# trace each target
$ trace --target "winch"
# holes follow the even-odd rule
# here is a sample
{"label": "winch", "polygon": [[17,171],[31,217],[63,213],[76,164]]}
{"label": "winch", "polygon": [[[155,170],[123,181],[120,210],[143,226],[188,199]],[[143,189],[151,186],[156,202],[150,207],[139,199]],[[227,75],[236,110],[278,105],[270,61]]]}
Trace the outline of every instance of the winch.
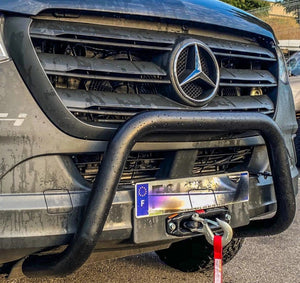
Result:
{"label": "winch", "polygon": [[218,234],[223,232],[222,241],[222,245],[225,246],[231,241],[233,234],[232,228],[229,224],[231,217],[226,208],[219,208],[215,209],[200,210],[189,212],[185,212],[178,214],[174,214],[168,217],[166,221],[166,229],[168,234],[175,236],[182,237],[189,236],[193,234],[200,234],[204,235],[207,241],[212,245],[214,240],[214,234],[217,233]]}

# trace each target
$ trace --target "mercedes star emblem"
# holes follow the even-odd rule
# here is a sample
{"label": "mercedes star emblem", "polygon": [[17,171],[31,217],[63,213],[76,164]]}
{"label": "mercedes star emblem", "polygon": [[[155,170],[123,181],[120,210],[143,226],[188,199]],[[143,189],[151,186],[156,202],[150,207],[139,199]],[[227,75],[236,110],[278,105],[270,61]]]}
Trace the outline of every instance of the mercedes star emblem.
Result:
{"label": "mercedes star emblem", "polygon": [[200,41],[195,39],[188,39],[181,42],[175,47],[170,59],[170,77],[176,94],[180,101],[193,106],[200,106],[209,102],[215,95],[218,89],[219,81],[220,77],[218,64],[216,59],[210,48]]}

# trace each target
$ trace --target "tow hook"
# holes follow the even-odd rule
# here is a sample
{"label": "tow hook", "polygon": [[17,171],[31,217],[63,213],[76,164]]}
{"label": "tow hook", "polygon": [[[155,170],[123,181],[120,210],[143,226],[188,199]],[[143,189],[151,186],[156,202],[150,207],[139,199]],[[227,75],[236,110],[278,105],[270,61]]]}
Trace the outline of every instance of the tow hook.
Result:
{"label": "tow hook", "polygon": [[228,223],[217,218],[216,217],[216,222],[209,219],[205,219],[200,217],[198,213],[194,213],[191,218],[194,221],[198,222],[202,224],[202,228],[200,229],[194,228],[196,229],[190,229],[192,233],[193,232],[198,233],[202,233],[205,237],[208,243],[212,245],[214,245],[214,234],[209,225],[209,223],[217,227],[221,228],[223,232],[222,241],[222,246],[225,247],[232,239],[233,235],[233,231],[231,227]]}
{"label": "tow hook", "polygon": [[[224,209],[219,209],[219,211],[214,210],[213,213],[209,214],[206,213],[200,216],[200,214],[196,212],[183,213],[172,217],[172,216],[167,219],[167,233],[174,236],[182,237],[186,236],[190,236],[194,234],[200,234],[204,235],[209,244],[214,245],[214,236],[216,235],[223,234],[222,239],[222,246],[225,247],[231,240],[233,236],[233,231],[229,223],[225,222],[230,220],[230,215]],[[223,218],[224,220],[219,219]]]}

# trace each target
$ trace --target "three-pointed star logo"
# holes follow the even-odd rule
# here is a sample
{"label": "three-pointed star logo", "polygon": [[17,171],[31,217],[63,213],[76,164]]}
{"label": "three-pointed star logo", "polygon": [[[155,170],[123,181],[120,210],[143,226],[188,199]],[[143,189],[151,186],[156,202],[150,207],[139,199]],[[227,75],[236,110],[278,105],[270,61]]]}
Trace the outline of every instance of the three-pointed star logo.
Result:
{"label": "three-pointed star logo", "polygon": [[194,51],[195,55],[194,62],[194,70],[192,70],[190,74],[189,74],[184,78],[180,84],[180,86],[182,86],[186,85],[186,84],[196,80],[200,80],[206,83],[215,89],[216,85],[204,72],[202,68],[201,62],[201,58],[199,52],[198,46],[196,42],[194,45]]}

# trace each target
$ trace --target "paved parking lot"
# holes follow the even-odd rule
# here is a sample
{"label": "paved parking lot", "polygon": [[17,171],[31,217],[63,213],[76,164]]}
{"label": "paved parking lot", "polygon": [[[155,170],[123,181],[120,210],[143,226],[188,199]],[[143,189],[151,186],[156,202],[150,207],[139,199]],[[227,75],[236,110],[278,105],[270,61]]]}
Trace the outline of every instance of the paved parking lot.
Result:
{"label": "paved parking lot", "polygon": [[[285,232],[277,236],[256,238],[247,239],[244,245],[239,253],[231,262],[224,266],[224,283],[247,282],[251,283],[258,282],[277,283],[281,282],[286,283],[290,282],[295,283],[300,282],[300,222],[300,198],[298,195],[298,207],[296,219],[291,227]],[[212,273],[203,274],[197,273],[183,273],[175,270],[161,263],[158,258],[154,253],[150,253],[137,256],[132,256],[115,260],[110,260],[98,263],[91,263],[87,262],[81,269],[71,276],[64,279],[55,279],[31,280],[23,278],[18,280],[12,280],[8,281],[0,277],[0,282],[18,282],[22,283],[39,282],[50,282],[54,283],[61,282],[123,282],[153,282],[157,283],[162,282],[166,283],[169,282],[213,282]]]}

